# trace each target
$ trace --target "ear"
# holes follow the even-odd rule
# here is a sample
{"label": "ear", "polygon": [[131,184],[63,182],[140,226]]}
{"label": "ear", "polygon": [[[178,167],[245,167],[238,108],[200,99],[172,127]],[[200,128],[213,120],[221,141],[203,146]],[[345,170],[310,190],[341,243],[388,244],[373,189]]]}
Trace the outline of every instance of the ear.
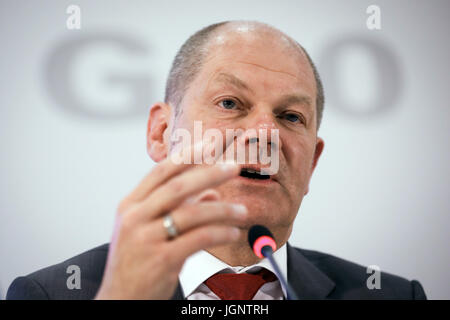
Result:
{"label": "ear", "polygon": [[[312,163],[311,167],[311,171],[309,179],[310,180],[315,169],[317,165],[319,159],[323,151],[324,147],[324,140],[322,139],[323,138],[317,137],[315,149]],[[305,196],[309,191],[309,182],[308,180],[308,185],[304,194]]]}
{"label": "ear", "polygon": [[147,126],[147,152],[153,161],[158,162],[165,159],[168,153],[169,143],[167,135],[168,130],[169,126],[169,121],[171,114],[171,110],[170,106],[163,102],[157,102],[150,108],[148,121]]}
{"label": "ear", "polygon": [[317,138],[315,152],[312,167],[312,172],[316,168],[318,161],[323,151],[324,147],[324,141],[322,138],[318,137]]}

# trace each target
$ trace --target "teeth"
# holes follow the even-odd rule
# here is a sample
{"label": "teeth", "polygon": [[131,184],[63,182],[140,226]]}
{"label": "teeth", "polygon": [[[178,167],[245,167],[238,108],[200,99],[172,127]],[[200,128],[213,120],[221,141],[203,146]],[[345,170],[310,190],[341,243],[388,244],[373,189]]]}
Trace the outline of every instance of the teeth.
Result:
{"label": "teeth", "polygon": [[260,174],[259,171],[257,171],[250,169],[244,169],[249,173],[256,174]]}

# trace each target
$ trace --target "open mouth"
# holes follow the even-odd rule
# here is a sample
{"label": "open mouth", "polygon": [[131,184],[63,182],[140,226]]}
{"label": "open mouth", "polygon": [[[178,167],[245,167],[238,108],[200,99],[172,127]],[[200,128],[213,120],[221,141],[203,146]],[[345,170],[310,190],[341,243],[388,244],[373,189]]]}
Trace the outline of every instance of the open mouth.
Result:
{"label": "open mouth", "polygon": [[265,180],[270,179],[270,175],[265,175],[263,174],[258,170],[247,168],[242,168],[241,171],[240,176],[243,177],[252,179]]}

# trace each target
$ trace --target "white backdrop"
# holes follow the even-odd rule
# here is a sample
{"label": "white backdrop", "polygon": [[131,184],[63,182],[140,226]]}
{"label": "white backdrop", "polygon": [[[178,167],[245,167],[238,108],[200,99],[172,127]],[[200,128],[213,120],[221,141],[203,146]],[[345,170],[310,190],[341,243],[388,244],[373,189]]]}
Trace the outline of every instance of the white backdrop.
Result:
{"label": "white backdrop", "polygon": [[[378,265],[382,270],[421,281],[429,298],[450,300],[449,199],[450,176],[449,127],[450,46],[448,40],[450,2],[445,1],[107,1],[0,1],[0,32],[2,47],[0,51],[0,147],[0,298],[4,298],[9,285],[14,278],[58,262],[110,240],[116,205],[154,165],[145,152],[145,133],[148,107],[155,101],[163,99],[166,76],[175,53],[188,36],[208,24],[231,19],[250,19],[269,23],[297,39],[310,53],[323,77],[327,102],[320,134],[325,140],[325,149],[312,181],[310,193],[303,202],[290,242],[296,246],[323,251],[366,265]],[[68,30],[66,9],[71,3],[81,7],[81,30]],[[381,30],[368,30],[366,8],[373,3],[381,8]]]}

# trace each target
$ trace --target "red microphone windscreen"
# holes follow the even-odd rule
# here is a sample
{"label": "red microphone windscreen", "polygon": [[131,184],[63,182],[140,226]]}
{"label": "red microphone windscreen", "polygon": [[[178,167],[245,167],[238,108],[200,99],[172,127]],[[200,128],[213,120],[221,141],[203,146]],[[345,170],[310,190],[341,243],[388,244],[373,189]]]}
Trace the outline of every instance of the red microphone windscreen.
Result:
{"label": "red microphone windscreen", "polygon": [[254,252],[259,258],[263,258],[262,249],[266,246],[270,246],[274,252],[276,249],[276,243],[271,232],[265,227],[260,225],[256,225],[251,227],[249,231],[248,238],[249,243],[251,247]]}

